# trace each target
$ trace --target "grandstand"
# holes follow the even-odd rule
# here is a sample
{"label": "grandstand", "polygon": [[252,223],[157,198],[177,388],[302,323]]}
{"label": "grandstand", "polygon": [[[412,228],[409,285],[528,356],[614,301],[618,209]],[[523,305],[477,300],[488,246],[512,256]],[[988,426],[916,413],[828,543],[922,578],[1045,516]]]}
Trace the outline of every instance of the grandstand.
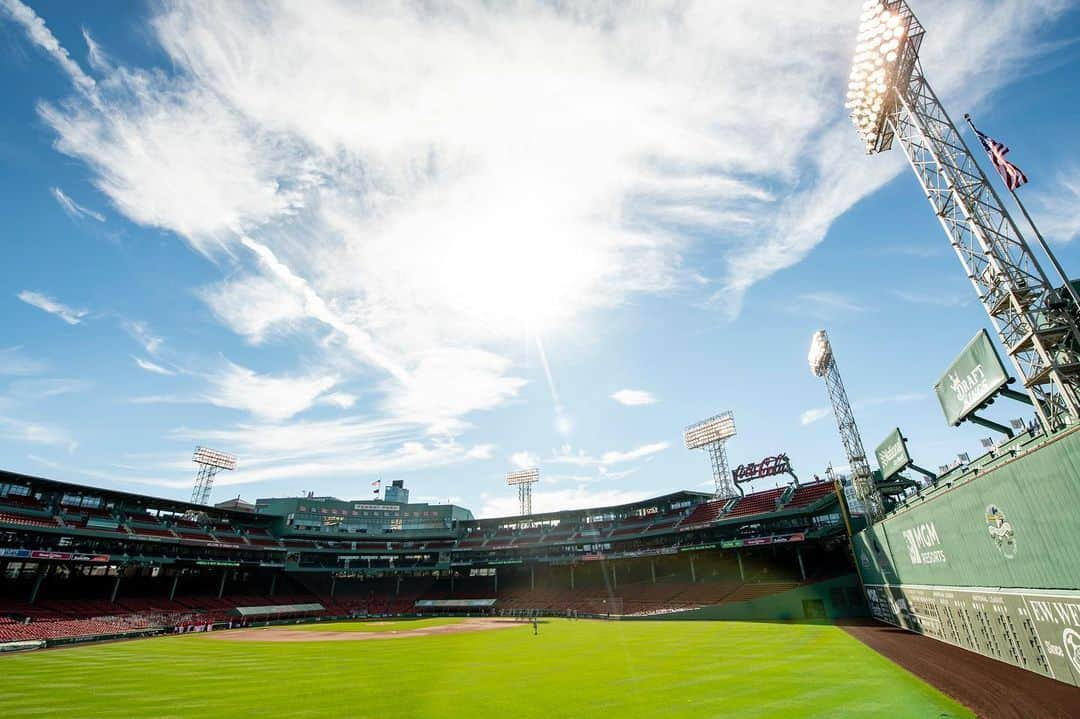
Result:
{"label": "grandstand", "polygon": [[[785,593],[851,573],[837,498],[830,483],[774,488],[729,500],[714,500],[704,493],[683,491],[623,505],[504,518],[474,519],[467,510],[417,511],[410,528],[397,528],[410,505],[378,501],[362,503],[371,515],[392,515],[394,524],[374,525],[349,503],[325,497],[259,500],[254,514],[10,473],[0,473],[0,570],[5,578],[0,595],[0,641],[44,640],[232,626],[273,618],[375,616],[429,612],[423,605],[437,599],[440,612],[581,614],[624,617],[665,615]],[[333,523],[314,522],[299,511],[273,512],[274,507],[298,510],[309,505],[336,518]],[[355,515],[367,525],[357,528],[340,520]]]}

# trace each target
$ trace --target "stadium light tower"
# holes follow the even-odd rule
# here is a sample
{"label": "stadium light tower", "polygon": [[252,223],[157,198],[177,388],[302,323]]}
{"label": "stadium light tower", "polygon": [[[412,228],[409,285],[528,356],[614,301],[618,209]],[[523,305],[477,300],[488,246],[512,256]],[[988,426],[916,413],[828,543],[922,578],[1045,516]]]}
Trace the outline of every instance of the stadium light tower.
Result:
{"label": "stadium light tower", "polygon": [[215,476],[221,470],[236,470],[237,460],[236,456],[199,446],[194,452],[193,461],[198,468],[190,503],[207,505],[212,491]]}
{"label": "stadium light tower", "polygon": [[732,411],[727,411],[687,427],[684,432],[684,438],[687,449],[691,450],[704,448],[708,451],[712,465],[715,487],[714,496],[718,498],[726,498],[736,496],[736,487],[729,469],[726,452],[726,441],[735,436],[736,432]]}
{"label": "stadium light tower", "polygon": [[530,516],[532,513],[532,485],[539,481],[539,471],[536,467],[531,469],[509,472],[506,480],[508,486],[517,486],[519,499],[519,514],[522,516]]}
{"label": "stadium light tower", "polygon": [[1048,431],[1080,420],[1080,331],[1067,294],[1055,289],[927,81],[919,59],[919,50],[925,31],[904,0],[870,0],[864,4],[846,105],[869,155],[886,151],[898,140],[1011,359],[1033,401],[1040,421]]}
{"label": "stadium light tower", "polygon": [[851,477],[858,498],[866,514],[873,520],[882,514],[881,497],[874,486],[871,471],[861,439],[827,334],[824,330],[818,330],[812,337],[808,359],[813,375],[824,378],[843,446],[848,460]]}

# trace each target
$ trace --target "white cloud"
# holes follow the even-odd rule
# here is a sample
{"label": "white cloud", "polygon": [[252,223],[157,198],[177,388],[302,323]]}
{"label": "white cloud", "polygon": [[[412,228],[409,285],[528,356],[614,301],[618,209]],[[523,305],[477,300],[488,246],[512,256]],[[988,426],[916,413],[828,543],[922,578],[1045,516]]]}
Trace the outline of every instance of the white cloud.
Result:
{"label": "white cloud", "polygon": [[47,398],[85,391],[91,387],[92,383],[86,380],[58,378],[52,379],[30,379],[13,382],[8,389],[11,397],[24,400],[39,401]]}
{"label": "white cloud", "polygon": [[970,293],[944,293],[939,290],[916,291],[912,290],[897,290],[892,293],[903,301],[911,304],[932,306],[937,307],[952,308],[970,305],[972,301]]}
{"label": "white cloud", "polygon": [[645,444],[625,451],[606,451],[598,458],[580,450],[575,451],[566,444],[544,462],[555,464],[563,464],[575,466],[597,466],[602,469],[608,466],[632,461],[650,456],[665,450],[670,447],[670,442],[662,441]]}
{"label": "white cloud", "polygon": [[[918,392],[908,392],[882,396],[875,396],[853,401],[851,406],[856,410],[885,405],[900,404],[922,401],[927,398],[926,393]],[[804,426],[811,424],[832,415],[832,408],[814,408],[804,411],[800,416],[800,424]]]}
{"label": "white cloud", "polygon": [[64,446],[69,452],[74,452],[78,444],[67,431],[62,428],[48,424],[6,416],[0,416],[0,441],[6,441]]}
{"label": "white cloud", "polygon": [[42,19],[35,14],[33,10],[18,0],[0,0],[0,7],[14,20],[22,26],[33,43],[45,51],[56,61],[77,87],[86,92],[93,91],[96,82],[84,73],[78,65],[70,57],[66,49],[62,47],[49,30]]}
{"label": "white cloud", "polygon": [[42,361],[26,356],[20,345],[0,349],[0,375],[30,375],[39,373],[45,370],[46,366]]}
{"label": "white cloud", "polygon": [[635,406],[656,404],[657,400],[653,394],[647,391],[630,389],[621,389],[610,395],[613,400],[621,404],[628,406]]}
{"label": "white cloud", "polygon": [[165,341],[163,338],[154,334],[147,323],[143,321],[126,321],[122,324],[126,332],[141,345],[148,354],[153,355],[157,355]]}
{"label": "white cloud", "polygon": [[334,392],[325,394],[319,398],[318,403],[336,407],[342,409],[348,409],[354,406],[357,400],[357,396],[344,392]]}
{"label": "white cloud", "polygon": [[520,388],[526,384],[525,379],[505,375],[509,367],[509,361],[495,354],[477,349],[446,349],[433,350],[420,354],[407,384],[403,387],[389,387],[382,407],[389,415],[410,421],[428,425],[433,432],[456,433],[463,428],[459,418],[470,412],[492,409],[516,395]]}
{"label": "white cloud", "polygon": [[511,455],[510,461],[513,466],[518,469],[529,469],[539,466],[539,458],[534,454],[526,450],[522,450]]}
{"label": "white cloud", "polygon": [[[580,485],[574,488],[534,491],[532,497],[534,512],[538,513],[624,504],[644,499],[655,494],[647,491],[623,490],[608,489],[596,490]],[[514,516],[518,514],[518,498],[508,493],[504,496],[485,496],[477,517],[495,517]]]}
{"label": "white cloud", "polygon": [[211,387],[201,399],[217,406],[243,410],[260,418],[277,421],[286,420],[311,407],[322,394],[332,388],[337,382],[337,377],[322,375],[300,376],[296,377],[259,374],[249,369],[229,362],[224,369],[206,377]]}
{"label": "white cloud", "polygon": [[644,458],[665,450],[671,446],[669,442],[664,441],[642,445],[625,452],[613,451],[606,452],[601,456],[600,463],[603,465],[609,465],[628,462]]}
{"label": "white cloud", "polygon": [[827,320],[835,319],[840,316],[864,312],[865,308],[860,304],[841,293],[829,291],[806,292],[796,297],[795,301],[785,304],[784,309],[792,313],[809,316],[816,319]]}
{"label": "white cloud", "polygon": [[99,222],[105,222],[105,217],[100,213],[85,207],[77,203],[69,197],[59,187],[51,187],[51,193],[60,205],[63,210],[72,218],[77,219],[88,217]]}
{"label": "white cloud", "polygon": [[831,415],[832,411],[830,408],[814,408],[805,411],[801,414],[799,419],[800,425],[806,426],[825,418]]}
{"label": "white cloud", "polygon": [[131,356],[138,367],[146,371],[157,374],[169,376],[175,374],[175,372],[160,365],[152,361],[135,356]]}
{"label": "white cloud", "polygon": [[16,296],[25,303],[57,316],[65,322],[71,325],[77,325],[90,313],[86,310],[72,308],[42,293],[34,291],[24,290]]}
{"label": "white cloud", "polygon": [[[405,426],[414,438],[457,435],[468,426],[468,415],[512,402],[524,384],[508,351],[527,333],[554,332],[642,294],[701,284],[703,268],[685,267],[700,237],[717,256],[714,302],[734,313],[753,284],[802,259],[823,237],[836,217],[901,171],[901,157],[866,158],[841,108],[858,8],[822,0],[780,6],[748,0],[576,6],[541,2],[371,5],[202,3],[153,6],[149,32],[167,60],[152,70],[126,66],[85,36],[96,81],[75,64],[33,13],[14,0],[2,0],[34,42],[51,54],[79,89],[71,98],[39,106],[60,151],[87,164],[93,181],[117,210],[136,223],[170,230],[220,264],[227,281],[202,289],[202,297],[224,324],[254,344],[284,336],[311,341],[331,370],[320,376],[283,376],[291,402],[281,410],[241,389],[228,402],[264,417],[293,417],[329,391],[326,379],[366,380],[380,418]],[[922,49],[940,94],[972,103],[1020,70],[1017,56],[1030,51],[1030,32],[1062,8],[1056,0],[976,0],[927,6],[923,20],[935,28]]]}
{"label": "white cloud", "polygon": [[1047,239],[1063,243],[1071,242],[1080,236],[1080,168],[1074,168],[1058,173],[1052,189],[1042,190],[1031,203],[1035,220],[1042,230]]}

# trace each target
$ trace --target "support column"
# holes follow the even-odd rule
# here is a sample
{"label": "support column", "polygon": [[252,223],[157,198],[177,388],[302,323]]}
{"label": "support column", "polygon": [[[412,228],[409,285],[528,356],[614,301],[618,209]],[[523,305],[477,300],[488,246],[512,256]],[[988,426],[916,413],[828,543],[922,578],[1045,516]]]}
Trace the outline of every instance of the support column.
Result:
{"label": "support column", "polygon": [[737,549],[736,554],[738,562],[740,578],[741,581],[745,581],[744,569],[741,554]]}
{"label": "support column", "polygon": [[805,568],[803,558],[801,552],[801,548],[797,546],[796,548],[797,556],[801,577],[803,582],[805,582],[807,577],[806,576]]}
{"label": "support column", "polygon": [[535,578],[534,565],[530,565],[530,590],[535,590]]}
{"label": "support column", "polygon": [[38,567],[36,576],[28,602],[29,604],[33,605],[36,601],[41,585],[49,572],[51,565],[40,563]]}
{"label": "support column", "polygon": [[571,590],[575,589],[575,577],[574,566],[572,563],[570,566],[570,586]]}
{"label": "support column", "polygon": [[336,586],[336,578],[337,578],[335,574],[331,574],[330,598],[334,598],[335,594]]}
{"label": "support column", "polygon": [[175,596],[176,591],[178,586],[178,582],[180,575],[178,572],[173,575],[173,579],[169,593],[169,601],[173,601]]}
{"label": "support column", "polygon": [[219,586],[218,594],[217,596],[219,599],[223,597],[225,585],[227,579],[228,569],[223,569]]}
{"label": "support column", "polygon": [[613,591],[617,591],[617,571],[616,567],[613,562],[612,567],[612,585]]}
{"label": "support column", "polygon": [[650,559],[650,568],[651,578],[652,584],[656,584],[655,560]]}
{"label": "support column", "polygon": [[496,568],[493,573],[494,583],[494,591],[497,595],[498,591],[498,577],[497,568]]}
{"label": "support column", "polygon": [[455,578],[456,574],[452,569],[450,572],[450,591],[453,592],[455,588]]}
{"label": "support column", "polygon": [[114,581],[110,597],[110,603],[115,603],[117,599],[119,588],[121,581],[121,575],[118,573],[115,578]]}
{"label": "support column", "polygon": [[272,597],[275,593],[276,589],[277,578],[277,574],[275,573],[271,575],[271,582],[268,596]]}
{"label": "support column", "polygon": [[396,578],[395,596],[400,596],[401,575],[399,573]]}
{"label": "support column", "polygon": [[691,583],[696,583],[696,574],[693,555],[689,559],[690,563]]}

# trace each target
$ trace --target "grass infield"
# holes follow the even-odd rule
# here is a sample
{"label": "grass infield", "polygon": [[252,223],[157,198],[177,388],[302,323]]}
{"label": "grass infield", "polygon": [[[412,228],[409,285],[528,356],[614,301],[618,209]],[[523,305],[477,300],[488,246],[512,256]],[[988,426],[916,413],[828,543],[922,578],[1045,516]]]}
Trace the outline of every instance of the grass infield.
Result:
{"label": "grass infield", "polygon": [[[0,717],[161,718],[224,718],[429,717],[589,719],[740,717],[909,717],[916,718],[973,717],[972,713],[835,627],[735,622],[623,622],[550,620],[542,622],[537,637],[529,624],[493,631],[409,637],[377,642],[234,642],[197,634],[95,645],[0,657]],[[342,630],[342,623],[307,626],[308,631]]]}

